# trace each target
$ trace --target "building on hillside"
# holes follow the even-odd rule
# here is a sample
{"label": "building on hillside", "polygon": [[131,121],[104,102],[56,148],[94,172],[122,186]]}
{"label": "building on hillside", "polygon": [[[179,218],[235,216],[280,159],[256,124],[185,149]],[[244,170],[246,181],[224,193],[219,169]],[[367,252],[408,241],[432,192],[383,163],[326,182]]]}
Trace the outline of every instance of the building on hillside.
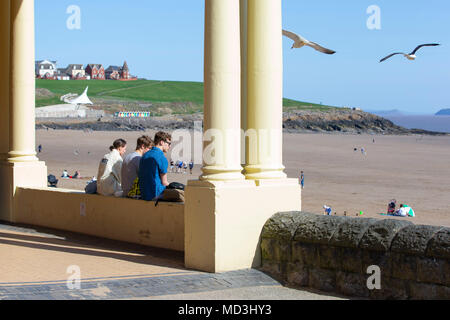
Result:
{"label": "building on hillside", "polygon": [[125,81],[132,80],[137,80],[137,78],[130,75],[129,68],[127,62],[125,61],[122,67],[116,66],[111,66],[106,69],[105,72],[106,79],[117,80]]}
{"label": "building on hillside", "polygon": [[89,75],[91,80],[105,80],[105,71],[103,66],[101,65],[103,64],[88,64],[85,70],[86,75]]}
{"label": "building on hillside", "polygon": [[86,72],[82,64],[69,64],[65,70],[65,73],[69,75],[72,80],[86,80]]}
{"label": "building on hillside", "polygon": [[66,73],[66,69],[64,68],[58,68],[56,74],[56,79],[59,80],[69,80],[71,79],[70,75]]}
{"label": "building on hillside", "polygon": [[35,73],[37,78],[44,79],[55,79],[57,70],[56,66],[57,62],[55,61],[44,60],[40,60],[35,62]]}
{"label": "building on hillside", "polygon": [[128,65],[126,61],[125,61],[123,66],[121,70],[121,79],[127,80],[130,79],[130,75]]}
{"label": "building on hillside", "polygon": [[115,80],[119,80],[121,77],[121,67],[115,66],[109,66],[105,71],[105,75],[106,79]]}

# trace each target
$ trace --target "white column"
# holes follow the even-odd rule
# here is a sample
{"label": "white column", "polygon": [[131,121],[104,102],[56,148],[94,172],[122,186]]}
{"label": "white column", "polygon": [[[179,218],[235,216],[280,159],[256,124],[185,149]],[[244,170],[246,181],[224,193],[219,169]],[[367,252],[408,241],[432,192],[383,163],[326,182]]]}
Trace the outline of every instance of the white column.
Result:
{"label": "white column", "polygon": [[[247,34],[248,18],[247,20],[248,10],[248,0],[240,0],[240,10],[241,50],[241,125],[242,133],[245,133],[247,126],[247,43],[248,39]],[[247,149],[247,145],[245,141],[245,137],[244,135],[241,141],[241,162],[244,166],[246,162]]]}
{"label": "white column", "polygon": [[2,64],[2,70],[3,76],[0,77],[0,161],[4,161],[8,158],[9,146],[9,88],[10,86],[9,82],[10,64],[10,0],[2,0],[0,3],[0,60]]}
{"label": "white column", "polygon": [[205,0],[205,41],[204,96],[204,140],[202,173],[200,180],[214,181],[243,180],[240,152],[240,115],[241,93],[240,44],[240,30],[239,15],[240,5],[239,0]]}
{"label": "white column", "polygon": [[11,63],[10,84],[11,88],[10,93],[10,113],[9,162],[29,162],[38,161],[35,149],[35,71],[34,8],[34,0],[11,0],[11,46],[10,50]]}
{"label": "white column", "polygon": [[246,179],[254,180],[265,179],[286,179],[282,162],[282,95],[283,79],[282,34],[282,13],[281,0],[248,0],[248,29],[247,94],[247,119],[248,151],[245,172]]}

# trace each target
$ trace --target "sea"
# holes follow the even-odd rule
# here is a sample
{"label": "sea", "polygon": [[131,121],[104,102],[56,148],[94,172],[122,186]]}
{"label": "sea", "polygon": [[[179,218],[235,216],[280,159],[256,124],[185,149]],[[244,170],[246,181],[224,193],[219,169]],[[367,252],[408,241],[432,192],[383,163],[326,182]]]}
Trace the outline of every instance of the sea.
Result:
{"label": "sea", "polygon": [[427,115],[383,115],[383,117],[391,121],[395,124],[409,129],[420,129],[432,131],[450,133],[450,116],[442,115],[443,116]]}

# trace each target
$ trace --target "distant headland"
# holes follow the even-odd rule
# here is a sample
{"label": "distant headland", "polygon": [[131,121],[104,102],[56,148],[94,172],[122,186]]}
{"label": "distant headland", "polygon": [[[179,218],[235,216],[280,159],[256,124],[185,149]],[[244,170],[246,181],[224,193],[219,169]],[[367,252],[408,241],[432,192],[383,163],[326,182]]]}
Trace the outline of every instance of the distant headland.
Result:
{"label": "distant headland", "polygon": [[448,116],[450,115],[450,109],[442,109],[439,111],[434,115],[439,116],[445,115]]}

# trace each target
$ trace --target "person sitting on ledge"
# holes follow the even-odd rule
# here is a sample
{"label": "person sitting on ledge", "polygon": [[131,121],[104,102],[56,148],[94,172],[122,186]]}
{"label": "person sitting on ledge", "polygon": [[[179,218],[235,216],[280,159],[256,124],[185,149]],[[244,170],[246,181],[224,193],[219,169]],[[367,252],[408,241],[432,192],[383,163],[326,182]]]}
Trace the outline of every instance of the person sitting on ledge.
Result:
{"label": "person sitting on ledge", "polygon": [[121,197],[123,192],[121,186],[121,170],[123,161],[122,157],[126,151],[126,141],[122,139],[117,139],[110,148],[111,152],[105,155],[101,161],[99,165],[98,173],[97,175],[98,179],[97,184],[97,193],[106,196],[112,196]]}
{"label": "person sitting on ledge", "polygon": [[171,134],[164,132],[156,132],[154,139],[155,146],[149,151],[143,155],[140,161],[139,172],[139,186],[141,194],[143,200],[151,201],[160,196],[169,184],[167,178],[167,172],[169,163],[164,154],[169,151],[171,144]]}
{"label": "person sitting on ledge", "polygon": [[122,166],[122,184],[123,196],[127,197],[129,192],[132,188],[135,180],[138,176],[141,157],[151,149],[154,145],[153,141],[149,136],[144,135],[137,139],[137,144],[135,152],[129,154],[124,158]]}

